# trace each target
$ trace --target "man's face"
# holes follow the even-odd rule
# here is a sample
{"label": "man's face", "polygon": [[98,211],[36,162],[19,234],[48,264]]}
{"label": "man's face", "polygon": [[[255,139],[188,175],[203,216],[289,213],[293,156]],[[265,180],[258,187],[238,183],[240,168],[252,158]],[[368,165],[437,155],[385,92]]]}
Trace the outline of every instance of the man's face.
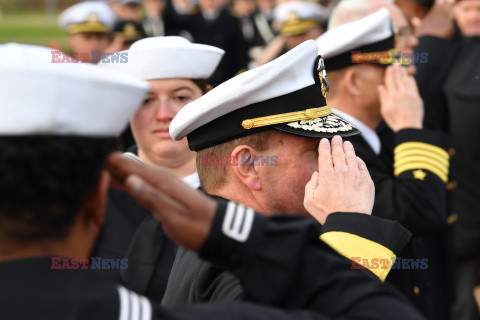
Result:
{"label": "man's face", "polygon": [[202,11],[211,12],[218,12],[220,9],[222,5],[222,1],[220,0],[200,0],[199,3],[200,7]]}
{"label": "man's face", "polygon": [[318,38],[319,36],[323,34],[323,29],[320,27],[314,27],[309,30],[305,33],[297,35],[287,36],[286,39],[286,44],[287,50],[290,50],[302,43],[308,40],[314,40]]}
{"label": "man's face", "polygon": [[71,51],[75,54],[88,54],[89,58],[88,62],[92,60],[92,52],[99,52],[103,53],[109,44],[109,39],[107,35],[103,33],[78,33],[69,36],[68,40]]}
{"label": "man's face", "polygon": [[356,72],[356,86],[359,93],[356,97],[358,105],[364,112],[368,113],[369,119],[376,119],[379,123],[381,119],[380,109],[381,105],[377,87],[384,84],[385,73],[386,69],[380,66],[368,64],[363,64],[361,65],[356,65],[350,68],[355,68]]}
{"label": "man's face", "polygon": [[480,36],[480,0],[463,0],[458,2],[455,6],[454,14],[456,22],[463,35],[468,36]]}
{"label": "man's face", "polygon": [[266,214],[285,213],[292,214],[309,215],[303,204],[305,185],[310,179],[313,172],[318,170],[318,146],[320,139],[302,137],[277,131],[273,134],[271,146],[268,150],[263,152],[263,156],[278,156],[278,166],[271,166],[259,167],[260,176],[262,188],[260,197]]}
{"label": "man's face", "polygon": [[256,5],[255,0],[235,0],[234,3],[234,9],[236,13],[239,17],[247,16],[251,14],[255,11],[256,7]]}
{"label": "man's face", "polygon": [[[403,54],[409,55],[414,63],[414,59],[413,56],[414,52],[414,48],[418,45],[418,38],[414,34],[412,29],[409,25],[404,15],[398,7],[394,5],[388,6],[391,16],[391,18],[397,29],[397,38],[395,44],[395,48]],[[406,67],[409,75],[414,75],[416,72],[416,68],[414,64]]]}
{"label": "man's face", "polygon": [[257,3],[259,10],[269,12],[274,9],[276,5],[276,1],[274,0],[257,0]]}

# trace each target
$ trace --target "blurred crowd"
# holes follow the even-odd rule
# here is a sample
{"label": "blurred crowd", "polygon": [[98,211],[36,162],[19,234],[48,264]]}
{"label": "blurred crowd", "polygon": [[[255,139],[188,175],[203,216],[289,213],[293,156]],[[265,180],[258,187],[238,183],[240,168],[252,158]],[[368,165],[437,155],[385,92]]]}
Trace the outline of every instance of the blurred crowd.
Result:
{"label": "blurred crowd", "polygon": [[[317,40],[321,54],[328,59],[337,43],[341,52],[343,43],[355,38],[349,48],[366,49],[377,31],[361,34],[334,32],[343,25],[361,19],[383,8],[389,10],[394,36],[394,49],[408,75],[414,77],[422,102],[416,117],[420,128],[444,133],[438,139],[451,142],[452,148],[448,149],[451,166],[444,174],[448,200],[436,199],[442,204],[408,229],[414,234],[409,255],[416,258],[429,258],[429,271],[411,271],[406,275],[393,272],[390,278],[429,319],[479,319],[473,293],[476,286],[480,284],[480,185],[480,164],[476,145],[480,140],[478,121],[480,117],[480,74],[477,60],[480,56],[480,1],[476,0],[396,0],[286,1],[264,0],[113,0],[103,3],[97,22],[102,22],[103,29],[76,29],[71,26],[81,14],[69,8],[60,15],[60,24],[69,34],[70,54],[101,52],[107,54],[129,49],[134,42],[147,37],[180,36],[194,43],[204,44],[223,49],[225,53],[214,73],[209,78],[208,85],[214,87],[241,73],[255,68],[273,60],[307,40]],[[370,106],[382,103],[382,94],[377,92],[377,86],[384,83],[385,72],[367,68],[358,76],[362,83],[372,83],[357,87],[362,93],[346,96],[355,82],[346,75],[346,69],[338,70],[327,62],[326,67],[330,77],[331,94],[327,101],[342,114],[349,114],[376,128],[382,151],[395,148],[397,132],[406,126],[398,125],[399,118],[410,116],[397,111],[393,112],[382,106],[382,121],[377,125],[374,118],[365,118]],[[129,129],[122,137],[126,148],[137,143],[142,148],[141,135],[137,132],[134,139]],[[392,205],[402,207],[402,202],[414,201],[424,211],[421,194],[419,199],[407,199],[395,196]],[[97,63],[103,55],[84,57]],[[162,161],[142,160],[149,163],[165,165]],[[403,193],[398,185],[391,192]],[[328,30],[331,34],[320,37]],[[415,191],[412,186],[406,193]],[[166,122],[175,116],[176,110]]]}
{"label": "blurred crowd", "polygon": [[[214,199],[229,199],[268,216],[279,213],[313,216],[324,227],[320,237],[338,256],[352,260],[352,269],[368,269],[370,278],[391,284],[425,319],[480,320],[480,0],[326,0],[322,1],[240,0],[114,0],[80,2],[60,12],[59,24],[68,35],[68,48],[58,48],[77,60],[98,64],[100,69],[116,69],[147,83],[150,90],[121,136],[124,155],[141,163],[163,168],[195,189],[199,188]],[[205,256],[211,261],[231,248],[204,250],[198,255],[187,250],[201,245],[180,247],[167,236],[175,233],[153,217],[157,213],[135,203],[136,198],[122,190],[105,190],[106,218],[99,237],[90,248],[91,256],[115,259],[128,259],[128,270],[101,270],[102,275],[169,308],[193,303],[238,300],[265,302],[252,294],[248,271],[235,276],[223,269],[235,269],[237,257],[231,255],[225,268],[203,262]],[[320,149],[328,144],[323,138],[331,139],[331,147],[343,145],[347,166],[354,158],[356,174],[367,168],[375,187],[375,199],[366,210],[381,221],[398,221],[401,232],[384,223],[368,227],[349,219],[336,224],[326,218],[304,188],[320,188],[315,182],[321,168]],[[352,284],[341,284],[347,272],[330,281],[328,270],[322,290],[331,285],[343,288],[321,296],[324,302],[332,297],[332,316],[348,315],[348,303],[334,297]],[[223,224],[223,233],[241,243],[250,212],[241,206],[236,223],[232,210],[230,220]],[[262,165],[232,166],[213,161],[225,156],[229,159],[260,159]],[[371,252],[393,261],[385,273],[359,257],[379,257]],[[277,252],[265,246],[262,256],[281,268],[297,260],[277,262]],[[52,63],[72,63],[59,52],[52,52]],[[274,163],[275,168],[263,168],[264,156],[275,155]],[[126,92],[112,103],[131,106]],[[306,293],[311,279],[291,287]],[[401,259],[426,263],[419,267],[401,263]],[[355,295],[341,297],[360,308]],[[350,198],[359,203],[360,183]],[[197,198],[189,188],[185,201]],[[69,98],[83,102],[81,93]],[[220,239],[219,232],[205,240]],[[352,142],[344,144],[334,134]],[[309,304],[295,305],[291,307],[307,308]],[[200,232],[194,228],[183,234]],[[287,303],[275,306],[288,309]],[[109,104],[107,95],[101,103]]]}

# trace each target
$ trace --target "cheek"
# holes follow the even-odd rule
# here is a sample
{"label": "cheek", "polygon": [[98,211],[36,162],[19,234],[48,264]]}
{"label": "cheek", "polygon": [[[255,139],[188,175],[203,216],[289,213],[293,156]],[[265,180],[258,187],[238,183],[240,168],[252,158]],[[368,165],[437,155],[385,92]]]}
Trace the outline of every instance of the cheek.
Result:
{"label": "cheek", "polygon": [[136,135],[140,135],[148,131],[150,126],[150,124],[153,120],[152,113],[148,110],[139,110],[134,116],[131,120],[130,124],[132,130]]}

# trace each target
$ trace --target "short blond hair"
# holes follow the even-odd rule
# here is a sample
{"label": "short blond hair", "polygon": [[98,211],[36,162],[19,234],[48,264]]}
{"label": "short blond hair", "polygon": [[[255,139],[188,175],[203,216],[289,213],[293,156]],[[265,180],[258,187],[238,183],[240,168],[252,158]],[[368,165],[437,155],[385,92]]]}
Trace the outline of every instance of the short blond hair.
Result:
{"label": "short blond hair", "polygon": [[[221,159],[227,155],[229,160],[232,152],[238,145],[247,145],[258,151],[262,152],[268,149],[272,144],[272,136],[279,131],[272,129],[270,129],[233,140],[198,151],[196,155],[196,166],[202,188],[207,192],[221,187],[226,183],[227,169],[228,166],[220,165],[214,165],[210,166],[203,163],[204,155],[207,155],[212,158]],[[275,143],[281,143],[281,139],[275,139]]]}

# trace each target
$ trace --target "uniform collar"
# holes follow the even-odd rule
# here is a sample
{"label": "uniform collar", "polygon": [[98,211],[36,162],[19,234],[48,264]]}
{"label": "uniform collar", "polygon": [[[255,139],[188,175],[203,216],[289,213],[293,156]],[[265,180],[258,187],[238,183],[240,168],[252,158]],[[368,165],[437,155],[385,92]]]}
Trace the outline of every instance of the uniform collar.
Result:
{"label": "uniform collar", "polygon": [[332,108],[332,112],[336,114],[345,119],[358,129],[362,133],[362,137],[369,145],[376,155],[379,155],[381,150],[381,143],[380,139],[375,131],[370,128],[364,123],[352,116],[348,114],[337,109]]}

